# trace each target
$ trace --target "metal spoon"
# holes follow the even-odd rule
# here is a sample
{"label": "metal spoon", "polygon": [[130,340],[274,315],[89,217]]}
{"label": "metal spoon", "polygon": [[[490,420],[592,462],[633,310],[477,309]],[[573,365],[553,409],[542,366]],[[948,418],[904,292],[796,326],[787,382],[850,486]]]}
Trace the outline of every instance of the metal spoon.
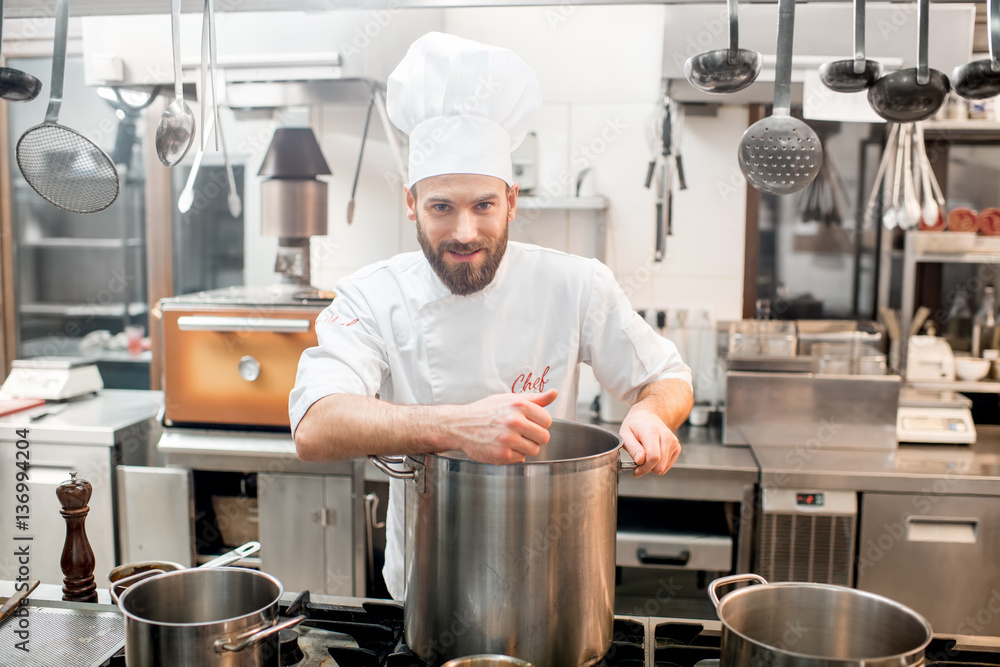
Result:
{"label": "metal spoon", "polygon": [[[23,71],[7,67],[0,67],[0,98],[9,101],[29,101],[37,97],[42,87],[41,82],[35,77]],[[3,1],[0,0],[0,35],[2,35]]]}
{"label": "metal spoon", "polygon": [[823,147],[815,131],[802,121],[790,116],[792,53],[794,28],[795,0],[779,0],[779,15],[775,78],[775,92],[772,116],[761,119],[748,128],[743,135],[738,154],[739,166],[750,185],[763,192],[771,194],[789,194],[801,190],[814,180],[823,165]]}
{"label": "metal spoon", "polygon": [[883,224],[885,228],[890,230],[895,228],[898,224],[899,220],[899,212],[901,208],[900,191],[902,172],[902,164],[905,136],[905,130],[901,129],[898,135],[896,156],[893,166],[893,183],[889,205],[885,207],[883,215]]}
{"label": "metal spoon", "polygon": [[373,95],[370,100],[368,107],[362,135],[357,166],[351,191],[351,196],[347,210],[347,219],[348,225],[352,223],[354,214],[356,189],[359,179],[362,160],[368,129],[372,111],[375,101],[375,96]]}
{"label": "metal spoon", "polygon": [[867,229],[871,223],[879,193],[883,191],[883,179],[887,172],[888,167],[892,160],[892,151],[895,146],[896,138],[898,134],[898,124],[889,124],[891,125],[887,138],[887,142],[877,171],[873,183],[873,187],[866,205],[863,220],[863,227]]}
{"label": "metal spoon", "polygon": [[857,92],[869,88],[882,74],[882,65],[875,61],[866,59],[865,40],[865,0],[854,0],[855,31],[854,36],[854,58],[849,60],[840,60],[822,64],[819,69],[819,75],[822,82],[831,90],[844,93]]}
{"label": "metal spoon", "polygon": [[217,127],[218,137],[221,144],[226,169],[229,191],[227,197],[227,202],[230,214],[236,219],[242,214],[242,205],[241,200],[238,194],[230,157],[228,152],[224,133],[220,117],[220,121]]}
{"label": "metal spoon", "polygon": [[1000,29],[1000,0],[989,0],[989,10],[990,32],[989,47],[990,59],[976,61],[954,68],[952,75],[952,82],[955,92],[964,98],[977,100],[989,98],[1000,94]]}
{"label": "metal spoon", "polygon": [[946,75],[928,67],[929,0],[918,0],[918,66],[894,72],[879,79],[868,91],[868,100],[874,111],[885,120],[896,122],[915,122],[929,118],[943,105],[950,90],[950,84]]}
{"label": "metal spoon", "polygon": [[899,224],[902,229],[911,229],[919,224],[921,217],[921,206],[914,192],[913,143],[913,136],[912,125],[907,131],[904,149],[903,176],[903,188],[902,192],[903,204],[899,214]]}
{"label": "metal spoon", "polygon": [[684,74],[692,85],[701,90],[712,93],[731,93],[744,89],[754,82],[762,69],[762,58],[758,52],[738,48],[738,0],[727,0],[730,26],[729,48],[706,52],[689,58],[684,65]]}
{"label": "metal spoon", "polygon": [[[191,171],[189,173],[187,181],[178,198],[178,210],[182,213],[187,213],[190,209],[194,200],[194,184],[202,162],[205,150],[204,146],[199,145],[198,149],[195,154]],[[202,130],[203,136],[208,137],[206,136],[212,132],[214,124],[210,116]]]}
{"label": "metal spoon", "polygon": [[158,157],[165,166],[172,167],[179,163],[187,153],[194,141],[195,129],[195,116],[183,97],[183,84],[181,76],[180,27],[181,0],[171,0],[171,22],[174,74],[175,99],[164,112],[157,127],[155,138],[155,144]]}

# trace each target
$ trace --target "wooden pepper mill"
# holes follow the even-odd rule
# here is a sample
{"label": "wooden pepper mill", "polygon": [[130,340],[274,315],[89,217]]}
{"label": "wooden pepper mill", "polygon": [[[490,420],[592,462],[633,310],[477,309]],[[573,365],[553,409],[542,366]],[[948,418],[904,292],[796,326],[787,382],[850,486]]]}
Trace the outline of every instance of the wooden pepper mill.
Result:
{"label": "wooden pepper mill", "polygon": [[97,602],[98,598],[94,573],[96,561],[94,553],[86,534],[85,519],[90,510],[88,504],[92,494],[92,485],[86,480],[77,480],[77,471],[71,471],[71,479],[60,484],[55,490],[63,509],[59,511],[67,523],[67,532],[60,563],[64,575],[63,600],[82,602]]}

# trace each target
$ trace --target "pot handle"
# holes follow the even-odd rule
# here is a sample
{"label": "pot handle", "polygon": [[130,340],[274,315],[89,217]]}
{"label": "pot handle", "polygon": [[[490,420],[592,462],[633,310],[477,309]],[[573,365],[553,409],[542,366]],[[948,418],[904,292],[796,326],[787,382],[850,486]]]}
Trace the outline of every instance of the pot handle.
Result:
{"label": "pot handle", "polygon": [[225,639],[216,640],[214,647],[216,653],[233,652],[239,652],[250,646],[258,643],[262,640],[282,630],[290,628],[306,620],[307,616],[301,615],[276,624],[268,627],[262,630],[255,630],[239,635],[235,639],[235,643],[231,643]]}
{"label": "pot handle", "polygon": [[769,583],[764,578],[756,574],[738,574],[720,578],[713,581],[709,586],[709,597],[717,610],[720,603],[720,599],[716,592],[719,587],[740,582],[755,582],[762,585],[766,585]]}
{"label": "pot handle", "polygon": [[415,479],[416,471],[408,468],[404,471],[400,471],[391,467],[391,464],[406,465],[406,457],[402,456],[369,456],[368,458],[374,466],[394,479]]}
{"label": "pot handle", "polygon": [[119,606],[119,595],[117,591],[118,587],[131,584],[138,581],[148,578],[155,575],[163,574],[165,571],[161,569],[152,569],[120,579],[112,584],[109,589],[109,593],[114,603]]}
{"label": "pot handle", "polygon": [[619,459],[619,472],[633,471],[638,468],[638,464],[634,460],[628,459]]}

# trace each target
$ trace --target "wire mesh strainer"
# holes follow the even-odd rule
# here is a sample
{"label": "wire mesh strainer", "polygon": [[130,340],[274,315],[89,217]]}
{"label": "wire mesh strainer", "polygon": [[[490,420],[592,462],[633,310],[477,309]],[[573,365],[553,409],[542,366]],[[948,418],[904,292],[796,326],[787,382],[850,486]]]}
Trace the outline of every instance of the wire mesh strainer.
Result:
{"label": "wire mesh strainer", "polygon": [[69,12],[69,0],[56,0],[56,19],[50,99],[44,122],[29,129],[20,138],[16,147],[17,163],[28,184],[41,196],[59,208],[76,213],[95,213],[108,207],[116,200],[120,187],[118,173],[111,158],[93,142],[78,132],[57,123],[62,100]]}
{"label": "wire mesh strainer", "polygon": [[749,184],[763,192],[777,195],[794,193],[808,186],[819,173],[823,162],[823,148],[818,136],[806,123],[790,116],[792,50],[794,26],[795,0],[779,0],[779,15],[775,81],[775,93],[772,115],[756,122],[744,132],[738,155],[740,167]]}

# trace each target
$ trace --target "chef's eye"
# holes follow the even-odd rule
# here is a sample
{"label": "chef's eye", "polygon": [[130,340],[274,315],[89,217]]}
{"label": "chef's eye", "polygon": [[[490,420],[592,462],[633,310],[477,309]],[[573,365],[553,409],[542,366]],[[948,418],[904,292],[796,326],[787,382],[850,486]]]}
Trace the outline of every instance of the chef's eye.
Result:
{"label": "chef's eye", "polygon": [[476,207],[480,210],[487,210],[494,205],[493,204],[492,202],[479,202]]}
{"label": "chef's eye", "polygon": [[444,212],[448,210],[448,204],[438,203],[432,206],[433,210],[440,212]]}

